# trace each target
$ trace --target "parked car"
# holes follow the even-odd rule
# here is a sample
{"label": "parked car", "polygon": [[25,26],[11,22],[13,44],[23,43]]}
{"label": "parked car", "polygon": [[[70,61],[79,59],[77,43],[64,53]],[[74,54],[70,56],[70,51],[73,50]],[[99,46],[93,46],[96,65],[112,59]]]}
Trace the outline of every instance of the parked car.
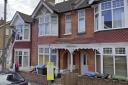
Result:
{"label": "parked car", "polygon": [[15,72],[11,72],[3,73],[4,72],[0,73],[0,85],[28,85],[28,82],[19,74]]}

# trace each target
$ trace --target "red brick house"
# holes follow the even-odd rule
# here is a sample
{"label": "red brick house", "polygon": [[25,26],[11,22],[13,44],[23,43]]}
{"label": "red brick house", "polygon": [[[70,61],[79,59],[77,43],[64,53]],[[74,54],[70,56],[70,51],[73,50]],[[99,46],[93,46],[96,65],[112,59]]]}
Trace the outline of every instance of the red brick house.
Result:
{"label": "red brick house", "polygon": [[13,49],[13,60],[12,62],[14,63],[19,62],[20,68],[20,69],[24,69],[30,67],[30,59],[31,59],[30,57],[31,53],[30,55],[31,51],[31,24],[32,20],[31,16],[24,14],[20,12],[16,12],[12,20],[10,25],[14,28],[16,32],[15,37],[15,39]]}
{"label": "red brick house", "polygon": [[40,2],[34,11],[32,15],[33,20],[32,25],[31,55],[31,66],[33,66],[37,64],[47,64],[48,61],[53,61],[57,69],[57,71],[64,72],[77,72],[81,74],[83,74],[88,71],[90,71],[102,73],[106,73],[120,77],[128,78],[128,29],[127,31],[128,25],[128,0],[70,0],[55,4],[46,2],[41,0]]}

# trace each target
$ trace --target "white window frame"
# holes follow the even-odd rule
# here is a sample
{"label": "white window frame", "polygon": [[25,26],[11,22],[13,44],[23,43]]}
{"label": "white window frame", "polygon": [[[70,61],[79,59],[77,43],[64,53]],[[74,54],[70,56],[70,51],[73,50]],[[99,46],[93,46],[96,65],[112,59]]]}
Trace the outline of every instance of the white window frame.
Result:
{"label": "white window frame", "polygon": [[[112,19],[112,28],[104,29],[102,22],[103,24],[102,19],[101,15],[102,17],[101,12],[101,3],[99,3],[99,4],[94,6],[94,22],[95,20],[95,14],[96,16],[95,9],[97,5],[99,9],[99,18],[98,22],[99,20],[98,25],[98,31],[95,27],[95,23],[94,26],[95,32],[104,30],[108,30],[119,29],[123,29],[128,28],[128,23],[127,25],[128,19],[128,10],[127,12],[128,6],[128,1],[126,0],[124,0],[124,24],[123,22],[124,26],[122,27],[113,28],[113,17]],[[114,8],[111,8],[111,12],[112,11],[114,11],[112,9]],[[112,16],[113,16],[113,12],[112,12]],[[111,2],[111,4],[112,4],[112,3]]]}
{"label": "white window frame", "polygon": [[[28,66],[26,67],[30,67],[30,49],[15,49],[15,55],[14,59],[16,60],[17,54],[16,56],[16,51],[22,51],[22,53],[24,52],[28,52]],[[25,68],[23,66],[23,62],[24,58],[23,56],[25,55],[22,54],[22,63],[21,68]],[[16,62],[16,61],[15,60],[15,62]]]}
{"label": "white window frame", "polygon": [[[65,34],[63,35],[68,35],[72,34],[72,16],[69,14],[65,14]],[[68,27],[67,24],[70,24],[71,26],[71,28]],[[67,21],[67,17],[70,16],[70,20],[68,19]],[[70,30],[70,32],[67,31]]]}
{"label": "white window frame", "polygon": [[[58,22],[58,16],[53,14],[54,15],[50,14],[45,14],[40,16],[39,16],[39,21],[38,27],[39,31],[38,29],[38,34],[39,38],[41,36],[58,36]],[[49,28],[50,26],[49,30],[48,28],[49,32],[47,35],[45,32],[47,30],[43,29],[42,28],[40,25],[47,24],[45,22],[45,17],[49,16],[47,17],[49,17]],[[52,16],[56,16],[57,20],[56,25],[57,23],[57,27],[56,28],[52,28]],[[53,29],[57,29],[56,32],[57,30],[57,32],[53,33],[52,30]],[[41,22],[40,21],[43,21],[41,20],[40,19],[42,19],[42,16],[44,18],[43,23]],[[42,33],[40,33],[40,30],[42,30]],[[45,25],[44,26],[45,29]],[[41,27],[41,28],[40,29],[40,27]]]}
{"label": "white window frame", "polygon": [[[16,35],[14,36],[16,36],[15,41],[18,41],[16,42],[21,41],[30,41],[30,35],[31,29],[30,28],[30,24],[25,24],[21,25],[17,25],[16,28],[16,29],[20,29],[17,27],[22,26],[21,30],[22,28],[22,32],[23,30],[21,37],[22,35],[22,39],[21,40],[17,39],[18,33],[18,31],[16,31]],[[24,33],[25,28],[26,30],[25,26],[28,26],[28,39],[25,39],[24,36],[25,36]]]}
{"label": "white window frame", "polygon": [[[85,13],[85,9],[81,9],[81,10],[78,10],[78,33],[84,33],[86,30],[86,23],[85,18],[86,14]],[[84,20],[83,19],[84,25],[84,29],[83,27],[81,31],[80,24],[80,20],[79,22],[80,18],[83,18]],[[80,14],[81,11],[83,11],[84,15],[84,16],[81,17]]]}
{"label": "white window frame", "polygon": [[[100,49],[100,54],[96,54],[96,55],[100,55],[101,59],[100,62],[101,60],[101,70],[100,68],[102,74],[104,69],[103,68],[103,55],[111,55],[113,58],[113,67],[114,71],[113,72],[114,74],[112,75],[116,75],[115,71],[116,73],[115,68],[115,56],[126,56],[127,61],[126,59],[127,69],[127,79],[128,77],[128,47],[122,47],[124,46],[120,47],[116,46],[117,47],[110,46],[112,47],[107,46],[109,47],[98,48]],[[125,54],[116,54],[115,49],[118,48],[125,48]],[[112,48],[112,53],[110,54],[104,54],[103,51],[104,48]]]}
{"label": "white window frame", "polygon": [[[39,59],[40,55],[44,55],[43,56],[43,64],[47,63],[45,61],[45,57],[44,56],[47,55],[48,55],[49,58],[49,53],[50,52],[46,53],[45,54],[45,49],[50,49],[49,48],[48,46],[43,46],[39,45],[38,48],[38,65],[39,63]],[[51,53],[50,55],[56,55],[56,66],[58,69],[58,50],[56,49],[55,48],[56,52],[57,53]],[[43,53],[41,53],[40,54],[39,49],[43,49]],[[51,50],[52,50],[52,49],[51,48]],[[48,50],[48,51],[49,51],[49,50]]]}

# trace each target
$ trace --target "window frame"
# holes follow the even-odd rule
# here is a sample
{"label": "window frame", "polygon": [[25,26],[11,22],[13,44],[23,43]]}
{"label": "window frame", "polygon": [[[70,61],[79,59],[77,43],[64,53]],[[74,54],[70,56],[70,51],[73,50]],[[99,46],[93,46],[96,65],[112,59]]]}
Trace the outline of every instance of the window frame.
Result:
{"label": "window frame", "polygon": [[[30,27],[31,29],[30,24],[24,24],[22,25],[17,25],[16,28],[17,32],[16,30],[16,36],[15,41],[19,42],[17,41],[30,41],[30,31],[31,31]],[[19,29],[22,30],[22,34],[20,34],[22,37],[22,39],[20,40],[21,39],[17,39],[18,34],[19,36],[18,32],[19,26],[23,27]],[[27,30],[28,28],[28,39],[25,39],[24,35],[25,37],[24,32],[26,28],[24,27],[27,26],[28,26]]]}
{"label": "window frame", "polygon": [[[126,18],[128,18],[128,11],[126,11],[128,9],[128,5],[127,5],[128,4],[128,1],[127,0],[124,0],[124,6],[123,7],[124,8],[124,14],[123,15],[124,15],[124,20],[122,21],[122,24],[123,26],[122,27],[117,27],[115,28],[113,27],[113,5],[112,5],[111,11],[112,11],[112,28],[107,28],[107,29],[104,29],[103,24],[102,24],[103,22],[102,22],[102,19],[101,16],[103,15],[101,14],[102,12],[101,11],[103,10],[101,9],[101,3],[99,3],[99,4],[94,6],[94,29],[96,33],[97,31],[103,31],[103,30],[125,29],[125,28],[128,28],[128,24],[127,24],[128,20]],[[98,22],[98,29],[96,29],[96,27],[95,27],[95,16],[97,13],[95,13],[95,9],[97,7],[99,8],[99,19],[98,20],[99,22]],[[110,1],[106,1],[106,2],[110,2]],[[113,4],[113,3],[110,3]],[[112,2],[112,1],[111,1]],[[114,9],[115,9],[115,8]]]}
{"label": "window frame", "polygon": [[[56,14],[50,14],[48,13],[40,16],[40,15],[38,19],[39,20],[39,23],[38,23],[38,35],[40,38],[41,36],[58,36],[58,16]],[[43,24],[47,24],[45,23],[45,19],[48,16],[49,17],[49,29],[48,29],[49,30],[49,33],[46,34],[45,32],[46,32],[46,29],[42,29],[42,28],[45,28],[45,25],[44,25],[44,27],[42,26]],[[52,32],[53,30],[52,30],[53,28],[52,27],[53,24],[56,24],[57,25],[57,27],[55,28],[57,32],[55,32],[54,33]],[[56,16],[56,22],[52,22],[52,18],[53,16]],[[43,23],[40,24],[40,21],[43,21]],[[40,20],[42,17],[44,20]],[[40,29],[42,31],[42,33],[40,33]],[[40,26],[40,25],[42,25]]]}
{"label": "window frame", "polygon": [[[78,10],[78,31],[77,29],[78,33],[85,33],[86,31],[86,19],[85,21],[86,16],[85,9],[81,9],[81,10]],[[80,19],[81,19],[85,19],[83,20],[84,24],[84,28],[81,28],[84,30],[81,30],[80,25]],[[81,18],[80,13],[82,11],[83,11],[84,15],[82,18]]]}
{"label": "window frame", "polygon": [[26,67],[30,67],[30,49],[15,49],[15,55],[14,59],[15,57],[15,61],[16,61],[16,57],[20,55],[17,55],[16,52],[20,52],[18,51],[22,52],[22,56],[21,54],[22,58],[22,63],[21,68],[24,68],[23,64],[24,56],[27,56],[23,54],[25,53],[23,52],[27,52],[28,54],[28,66]]}
{"label": "window frame", "polygon": [[[39,59],[41,55],[43,58],[43,64],[46,64],[45,58],[47,55],[49,60],[49,49],[50,48],[46,47],[39,46],[38,49],[38,64],[40,64]],[[51,49],[51,54],[50,55],[52,56],[56,56],[56,63],[55,61],[57,67],[57,62],[58,50],[56,49]],[[56,53],[52,53],[52,50],[56,50]],[[48,49],[48,52],[46,53],[45,49]],[[42,49],[42,53],[40,53],[40,49]],[[54,65],[55,65],[55,64],[54,63]]]}
{"label": "window frame", "polygon": [[[65,34],[64,35],[69,35],[72,34],[72,17],[71,14],[65,14]],[[71,28],[70,28],[67,26],[67,24],[70,24]],[[69,19],[67,20],[67,17],[69,17],[70,16],[70,20]],[[70,32],[67,31],[67,30],[70,30]],[[68,27],[68,28],[67,27]]]}

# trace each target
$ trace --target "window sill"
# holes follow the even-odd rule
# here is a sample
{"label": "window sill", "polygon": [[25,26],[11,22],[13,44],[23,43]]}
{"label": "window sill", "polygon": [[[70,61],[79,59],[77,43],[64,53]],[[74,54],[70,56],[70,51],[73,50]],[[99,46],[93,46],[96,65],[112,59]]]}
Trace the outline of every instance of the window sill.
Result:
{"label": "window sill", "polygon": [[81,35],[86,34],[86,32],[79,32],[76,34]]}
{"label": "window sill", "polygon": [[29,42],[31,40],[15,40],[15,42]]}
{"label": "window sill", "polygon": [[111,28],[98,30],[95,30],[95,32],[106,31],[116,30],[127,29],[128,27],[121,27],[119,28]]}
{"label": "window sill", "polygon": [[65,35],[71,35],[73,33],[65,33],[67,34],[62,34]]}

